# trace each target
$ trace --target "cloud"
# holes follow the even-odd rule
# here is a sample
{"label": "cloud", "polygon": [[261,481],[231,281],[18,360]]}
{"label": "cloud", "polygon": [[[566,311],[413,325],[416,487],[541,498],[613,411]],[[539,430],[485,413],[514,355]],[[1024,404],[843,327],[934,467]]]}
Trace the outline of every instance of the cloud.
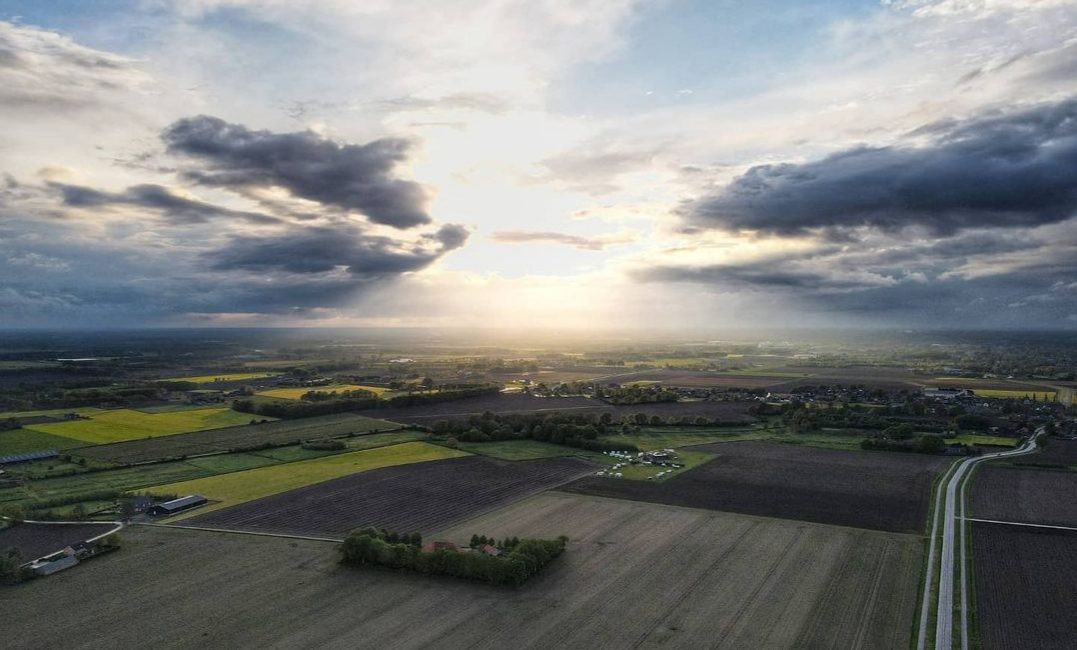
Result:
{"label": "cloud", "polygon": [[163,132],[162,137],[170,153],[188,157],[198,162],[198,166],[187,170],[184,178],[201,184],[238,190],[277,187],[284,188],[294,196],[317,202],[327,207],[362,213],[374,223],[405,229],[432,222],[425,208],[428,193],[417,183],[395,177],[395,166],[406,160],[412,144],[407,140],[392,138],[379,139],[364,145],[339,144],[310,131],[279,134],[264,130],[251,130],[242,125],[228,123],[218,118],[203,115],[176,121]]}
{"label": "cloud", "polygon": [[167,187],[155,184],[145,184],[134,186],[117,193],[102,191],[87,187],[53,182],[48,185],[60,192],[64,205],[79,208],[92,208],[114,206],[133,206],[157,211],[173,223],[204,223],[217,218],[237,219],[261,225],[281,223],[281,219],[266,214],[228,209],[220,206],[186,197]]}
{"label": "cloud", "polygon": [[369,235],[353,225],[343,225],[336,227],[313,227],[293,228],[279,235],[267,236],[235,236],[222,248],[204,254],[214,270],[270,271],[297,274],[325,274],[337,271],[345,272],[354,279],[377,280],[423,269],[447,252],[461,246],[466,240],[466,232],[454,225],[443,226],[436,234],[425,237],[423,243],[409,245],[386,237]]}
{"label": "cloud", "polygon": [[81,46],[65,36],[46,30],[0,21],[0,104],[7,109],[38,110],[43,107],[48,108],[79,109],[106,102],[106,97],[124,89],[135,89],[147,81],[148,77],[136,68],[129,59]]}
{"label": "cloud", "polygon": [[569,246],[580,249],[589,250],[603,250],[610,246],[630,243],[635,241],[635,237],[629,233],[596,237],[587,237],[557,232],[513,231],[496,231],[489,236],[494,242],[506,244],[537,243],[545,243]]}
{"label": "cloud", "polygon": [[798,235],[830,228],[839,230],[866,227],[893,232],[913,225],[944,236],[967,228],[1024,228],[1067,220],[1077,212],[1077,98],[968,120],[933,123],[908,136],[930,138],[924,146],[860,147],[836,153],[814,162],[754,166],[716,194],[683,204],[679,210],[692,226]]}

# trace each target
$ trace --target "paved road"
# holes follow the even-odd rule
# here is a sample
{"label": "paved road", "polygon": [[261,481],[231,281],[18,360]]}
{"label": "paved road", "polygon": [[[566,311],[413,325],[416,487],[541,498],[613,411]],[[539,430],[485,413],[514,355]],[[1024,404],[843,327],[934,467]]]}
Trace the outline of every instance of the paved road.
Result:
{"label": "paved road", "polygon": [[[942,520],[941,559],[937,585],[934,584],[932,567],[934,563],[935,545],[934,540],[938,530],[937,521],[933,524],[931,550],[929,554],[929,566],[925,589],[918,646],[919,650],[926,650],[927,612],[932,590],[937,590],[938,596],[936,613],[935,650],[950,650],[953,646],[954,585],[955,579],[954,563],[956,542],[960,542],[962,594],[961,629],[962,648],[967,648],[967,601],[965,567],[965,545],[964,502],[963,485],[975,465],[994,459],[1031,453],[1037,449],[1034,441],[1030,440],[1015,449],[967,458],[956,463],[944,477],[944,482],[936,503],[936,512],[942,504]],[[961,540],[955,540],[955,529],[961,525]]]}

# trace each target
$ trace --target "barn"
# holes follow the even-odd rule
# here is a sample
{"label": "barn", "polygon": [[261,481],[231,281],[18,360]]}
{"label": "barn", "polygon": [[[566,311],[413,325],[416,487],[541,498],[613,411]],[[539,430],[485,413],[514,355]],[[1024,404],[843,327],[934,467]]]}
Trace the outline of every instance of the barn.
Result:
{"label": "barn", "polygon": [[149,514],[155,516],[169,516],[187,510],[204,505],[209,501],[201,495],[193,494],[155,505],[149,508]]}

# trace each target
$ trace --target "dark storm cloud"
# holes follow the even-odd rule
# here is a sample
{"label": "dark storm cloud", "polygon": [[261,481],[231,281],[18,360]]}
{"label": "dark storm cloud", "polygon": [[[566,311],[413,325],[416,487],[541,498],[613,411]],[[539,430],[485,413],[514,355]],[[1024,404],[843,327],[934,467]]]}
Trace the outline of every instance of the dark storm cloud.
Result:
{"label": "dark storm cloud", "polygon": [[216,218],[241,219],[248,222],[260,224],[272,224],[281,223],[280,219],[265,214],[227,209],[216,205],[183,197],[164,186],[153,184],[136,185],[117,193],[107,192],[87,187],[58,183],[48,184],[60,192],[64,204],[71,207],[87,208],[115,206],[133,206],[156,211],[173,223],[203,223]]}
{"label": "dark storm cloud", "polygon": [[892,232],[915,225],[942,236],[971,228],[1026,228],[1065,220],[1077,214],[1077,98],[1061,102],[1008,113],[983,116],[962,122],[951,121],[929,125],[910,135],[930,138],[930,144],[916,147],[862,147],[844,151],[810,163],[754,166],[718,193],[684,204],[679,210],[692,226],[793,235],[866,227]]}
{"label": "dark storm cloud", "polygon": [[430,245],[406,245],[385,237],[368,235],[351,226],[331,227],[309,227],[294,229],[281,235],[261,237],[247,236],[235,236],[225,247],[205,254],[213,269],[304,274],[322,274],[341,269],[346,270],[353,278],[374,280],[419,270],[426,267],[447,252],[460,246],[466,241],[467,232],[458,226],[446,225],[434,234],[424,238]]}
{"label": "dark storm cloud", "polygon": [[391,138],[381,139],[363,145],[339,144],[309,131],[279,134],[264,130],[253,130],[209,116],[180,119],[164,131],[162,137],[170,153],[187,156],[198,161],[201,167],[186,172],[185,177],[202,184],[238,189],[257,187],[281,187],[298,197],[318,202],[325,206],[362,213],[373,222],[403,229],[429,223],[431,219],[425,210],[426,192],[418,183],[393,177],[396,165],[406,159],[411,145],[407,140]]}

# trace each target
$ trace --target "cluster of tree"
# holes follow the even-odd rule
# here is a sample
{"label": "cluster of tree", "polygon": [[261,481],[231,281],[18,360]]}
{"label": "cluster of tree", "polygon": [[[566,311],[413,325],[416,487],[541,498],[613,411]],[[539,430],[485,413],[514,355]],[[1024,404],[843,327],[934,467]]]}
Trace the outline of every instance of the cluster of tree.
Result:
{"label": "cluster of tree", "polygon": [[361,389],[354,389],[356,390],[328,391],[312,390],[302,395],[300,399],[310,402],[323,402],[333,400],[364,400],[377,399],[377,394],[372,391]]}
{"label": "cluster of tree", "polygon": [[436,393],[400,395],[387,400],[379,399],[368,391],[350,391],[363,395],[351,397],[335,393],[323,401],[295,400],[270,400],[236,399],[232,405],[233,410],[254,415],[286,419],[295,419],[370,409],[384,406],[399,407],[452,400],[497,393],[501,389],[493,385],[484,384],[450,388],[446,387]]}
{"label": "cluster of tree", "polygon": [[368,529],[354,532],[346,538],[341,548],[343,562],[356,565],[378,566],[411,570],[430,575],[443,575],[484,581],[494,584],[519,586],[563,552],[568,538],[562,537],[553,540],[531,539],[520,540],[508,550],[496,556],[478,552],[462,552],[452,549],[440,549],[425,553],[420,546],[407,541],[390,542],[391,534]]}
{"label": "cluster of tree", "polygon": [[0,431],[6,431],[21,428],[22,424],[20,420],[16,418],[10,417],[0,421]]}
{"label": "cluster of tree", "polygon": [[32,573],[27,567],[21,567],[23,560],[17,548],[11,547],[12,548],[0,549],[0,584],[10,584],[17,583],[32,577]]}
{"label": "cluster of tree", "polygon": [[510,550],[520,543],[519,537],[505,538],[499,542],[496,538],[476,534],[471,536],[469,546],[474,549],[487,545],[493,546],[503,551]]}
{"label": "cluster of tree", "polygon": [[594,395],[613,404],[633,404],[678,402],[679,398],[678,392],[658,386],[648,386],[633,385],[608,388],[598,387]]}
{"label": "cluster of tree", "polygon": [[861,442],[861,448],[867,450],[880,450],[936,454],[942,451],[946,446],[942,437],[933,435],[924,435],[905,439],[891,439],[883,436],[867,438]]}
{"label": "cluster of tree", "polygon": [[613,417],[607,413],[600,416],[559,413],[527,413],[495,414],[488,411],[479,416],[473,416],[465,420],[443,420],[436,422],[432,430],[435,434],[447,436],[466,442],[483,442],[522,439],[530,439],[597,451],[639,451],[635,445],[598,439],[602,435],[610,432]]}

